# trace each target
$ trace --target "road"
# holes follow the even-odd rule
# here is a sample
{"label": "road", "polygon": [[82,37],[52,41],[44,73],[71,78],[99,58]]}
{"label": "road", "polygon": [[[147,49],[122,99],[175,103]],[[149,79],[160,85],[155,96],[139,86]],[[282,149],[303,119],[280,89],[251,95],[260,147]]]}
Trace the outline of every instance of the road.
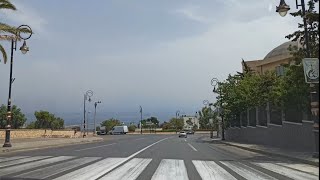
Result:
{"label": "road", "polygon": [[294,179],[308,180],[309,179],[319,179],[319,168],[313,166],[290,161],[285,159],[274,158],[226,145],[218,141],[212,142],[205,141],[208,135],[189,135],[188,138],[180,138],[176,135],[134,135],[102,136],[106,139],[101,142],[73,145],[62,147],[15,153],[0,157],[0,179],[68,179],[87,180],[91,179],[122,180],[130,179],[147,180],[202,180],[216,179],[220,180],[229,179],[250,179],[254,180],[261,179],[281,179],[285,180]]}

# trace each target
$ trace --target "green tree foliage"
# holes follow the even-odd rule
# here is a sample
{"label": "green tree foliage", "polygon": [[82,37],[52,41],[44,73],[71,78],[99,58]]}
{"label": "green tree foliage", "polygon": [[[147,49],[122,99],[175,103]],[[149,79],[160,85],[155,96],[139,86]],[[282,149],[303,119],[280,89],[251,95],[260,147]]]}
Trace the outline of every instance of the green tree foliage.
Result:
{"label": "green tree foliage", "polygon": [[[24,125],[24,124],[27,120],[27,119],[23,113],[22,113],[20,108],[19,108],[15,105],[13,105],[12,108],[12,118],[11,127],[15,129],[16,129]],[[5,127],[7,124],[7,106],[3,104],[0,107],[0,128],[5,128]]]}
{"label": "green tree foliage", "polygon": [[203,107],[201,111],[198,112],[200,117],[199,116],[199,121],[200,129],[208,129],[212,126],[209,124],[209,120],[212,119],[213,119],[214,122],[212,123],[216,124],[218,123],[217,118],[217,114],[210,108],[212,107]]}
{"label": "green tree foliage", "polygon": [[136,126],[135,125],[131,125],[128,127],[128,131],[133,132],[135,132]]}
{"label": "green tree foliage", "polygon": [[[4,34],[9,35],[13,35],[17,34],[17,28],[9,25],[3,22],[0,22],[0,35]],[[13,10],[13,11],[17,10],[17,9],[13,3],[12,4],[10,0],[0,0],[0,12],[5,9],[8,10]],[[4,64],[6,64],[8,57],[7,59],[7,54],[3,46],[0,43],[0,53],[1,53],[3,58]],[[23,28],[18,30],[21,32],[32,33],[27,29]],[[0,39],[1,40],[10,40],[11,42],[11,39]]]}
{"label": "green tree foliage", "polygon": [[169,122],[169,124],[172,126],[170,127],[176,130],[182,130],[184,125],[184,120],[180,118],[171,118]]}
{"label": "green tree foliage", "polygon": [[147,119],[145,119],[141,121],[143,129],[144,128],[149,128],[149,125],[147,125],[147,122],[152,122],[153,123],[152,127],[156,127],[157,126],[158,128],[159,124],[159,120],[155,117],[151,117]]}
{"label": "green tree foliage", "polygon": [[191,119],[189,119],[185,122],[189,125],[192,126],[193,124],[193,123]]}
{"label": "green tree foliage", "polygon": [[102,124],[99,125],[104,126],[105,126],[106,130],[106,132],[109,132],[114,126],[118,126],[121,125],[121,121],[113,118],[106,120],[100,123]]}
{"label": "green tree foliage", "polygon": [[55,117],[55,115],[47,111],[42,111],[42,110],[40,111],[35,111],[34,116],[35,114],[36,120],[37,121],[31,122],[28,126],[28,128],[45,129],[62,129],[64,126],[64,121],[63,119],[59,117]]}
{"label": "green tree foliage", "polygon": [[160,128],[168,130],[166,129],[173,129],[172,124],[171,124],[168,122],[164,121],[161,125],[160,123]]}

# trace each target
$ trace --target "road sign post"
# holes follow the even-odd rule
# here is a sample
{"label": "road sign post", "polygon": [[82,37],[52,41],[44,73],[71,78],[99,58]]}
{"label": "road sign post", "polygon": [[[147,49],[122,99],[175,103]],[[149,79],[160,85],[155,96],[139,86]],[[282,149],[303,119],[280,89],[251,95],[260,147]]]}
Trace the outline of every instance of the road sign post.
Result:
{"label": "road sign post", "polygon": [[314,123],[313,126],[314,135],[315,139],[315,148],[314,157],[319,157],[319,94],[318,89],[315,85],[319,83],[319,59],[317,58],[305,58],[302,60],[304,71],[305,81],[310,84],[310,89],[311,105],[312,119]]}

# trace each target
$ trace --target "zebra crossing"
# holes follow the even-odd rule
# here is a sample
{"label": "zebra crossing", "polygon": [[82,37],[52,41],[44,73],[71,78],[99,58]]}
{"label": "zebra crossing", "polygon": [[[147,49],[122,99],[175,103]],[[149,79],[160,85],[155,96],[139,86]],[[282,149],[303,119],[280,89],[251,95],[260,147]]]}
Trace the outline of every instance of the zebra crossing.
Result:
{"label": "zebra crossing", "polygon": [[[73,179],[80,180],[100,179],[103,180],[133,180],[138,179],[152,161],[152,158],[116,158],[112,157],[108,158],[97,157],[51,156],[16,156],[12,157],[0,157],[0,177],[26,178],[37,179],[44,179],[67,180]],[[319,179],[319,168],[304,164],[298,164],[278,162],[250,162],[246,163],[237,161],[217,161],[191,160],[192,164],[202,180],[233,180],[237,179],[236,174],[243,179],[256,180],[274,180],[278,178],[272,175],[278,174],[282,177],[299,180],[312,180]],[[185,160],[175,159],[162,159],[154,170],[151,180],[164,180],[168,179],[183,180],[189,180],[188,169]],[[263,172],[260,168],[264,169]]]}

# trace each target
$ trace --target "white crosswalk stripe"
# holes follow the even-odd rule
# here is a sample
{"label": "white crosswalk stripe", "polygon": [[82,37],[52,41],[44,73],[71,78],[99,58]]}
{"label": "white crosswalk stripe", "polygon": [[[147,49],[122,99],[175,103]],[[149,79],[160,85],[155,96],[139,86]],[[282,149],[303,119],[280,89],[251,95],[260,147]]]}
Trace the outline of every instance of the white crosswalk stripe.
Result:
{"label": "white crosswalk stripe", "polygon": [[304,172],[296,170],[284,166],[278,165],[280,164],[270,163],[253,163],[261,167],[277,173],[288,177],[297,180],[318,180],[319,178],[319,176],[314,175]]}
{"label": "white crosswalk stripe", "polygon": [[226,161],[224,162],[220,162],[231,169],[238,174],[246,179],[251,179],[268,180],[276,180],[276,178],[274,178],[266,174],[255,169],[244,164],[239,162],[230,161]]}
{"label": "white crosswalk stripe", "polygon": [[17,177],[35,179],[44,179],[59,173],[72,169],[91,162],[102,158],[98,157],[84,157],[82,158],[76,159],[69,161],[68,161],[51,166],[34,170],[35,171],[29,171],[25,173],[24,173],[14,177]]}
{"label": "white crosswalk stripe", "polygon": [[58,180],[64,180],[68,179],[69,180],[73,179],[80,180],[87,180],[96,179],[115,168],[116,167],[122,163],[125,158],[107,158],[103,160],[102,160],[90,165],[72,172],[64,175],[58,178],[55,179]]}
{"label": "white crosswalk stripe", "polygon": [[52,156],[38,156],[34,157],[31,157],[20,159],[15,160],[11,161],[2,162],[0,163],[0,167],[12,166],[13,165],[24,163],[33,161],[41,159],[43,159],[51,157]]}
{"label": "white crosswalk stripe", "polygon": [[[135,180],[140,174],[147,166],[151,161],[151,159],[133,158],[135,159],[133,159],[122,166],[116,169],[110,173],[105,176],[100,179],[102,180],[111,180],[109,179],[116,180]],[[124,172],[126,173],[123,173]]]}
{"label": "white crosswalk stripe", "polygon": [[203,180],[236,180],[236,178],[234,177],[228,172],[216,163],[213,161],[203,161],[195,160],[193,161],[192,161],[198,172]]}
{"label": "white crosswalk stripe", "polygon": [[176,180],[188,180],[187,170],[186,168],[183,160],[169,159],[165,159],[161,160],[160,164],[155,173],[152,177],[152,180],[170,180],[174,178]]}
{"label": "white crosswalk stripe", "polygon": [[55,157],[38,161],[32,162],[25,164],[17,165],[9,167],[2,169],[1,168],[0,175],[2,176],[19,172],[22,170],[27,170],[38,167],[61,161],[71,159],[75,157],[69,156],[58,156],[60,157]]}
{"label": "white crosswalk stripe", "polygon": [[16,156],[14,157],[10,157],[4,158],[6,157],[0,158],[0,162],[4,162],[13,160],[25,158],[30,156]]}
{"label": "white crosswalk stripe", "polygon": [[[235,161],[214,161],[192,160],[192,163],[185,166],[186,161],[177,159],[163,159],[155,166],[148,166],[151,164],[155,165],[151,158],[112,158],[92,157],[57,156],[58,157],[44,156],[37,156],[33,157],[23,156],[16,156],[12,157],[0,157],[0,177],[7,176],[17,178],[24,178],[39,179],[54,178],[58,180],[72,179],[79,180],[89,180],[93,179],[110,180],[135,180],[140,176],[145,178],[145,174],[146,169],[151,170],[152,174],[146,173],[149,179],[156,180],[165,180],[169,179],[182,180],[187,180],[195,175],[188,175],[188,171],[190,166],[195,169],[203,180],[234,180],[240,177],[251,180],[274,180],[282,176],[292,179],[299,180],[312,180],[319,179],[319,168],[310,165],[302,164],[274,162],[258,162],[246,163]],[[276,174],[280,174],[276,177],[272,177]]]}

